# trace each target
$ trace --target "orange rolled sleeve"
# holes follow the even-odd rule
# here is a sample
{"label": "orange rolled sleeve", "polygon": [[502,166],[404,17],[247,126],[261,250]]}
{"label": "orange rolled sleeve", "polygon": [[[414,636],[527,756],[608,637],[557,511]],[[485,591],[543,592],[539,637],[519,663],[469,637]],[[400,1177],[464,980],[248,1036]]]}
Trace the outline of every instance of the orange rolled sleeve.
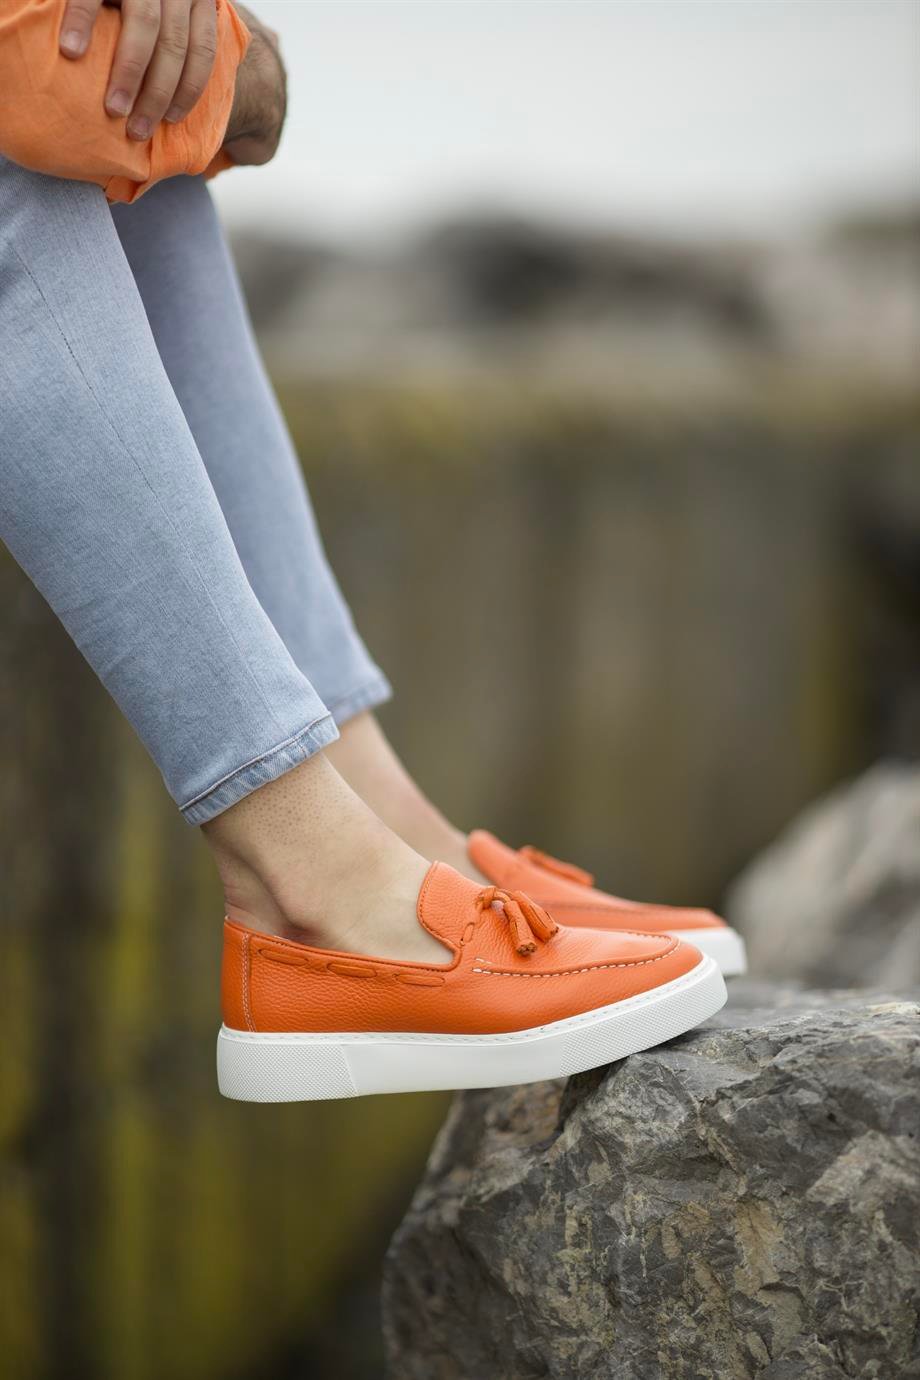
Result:
{"label": "orange rolled sleeve", "polygon": [[176,124],[161,122],[150,139],[141,143],[127,138],[125,118],[108,116],[103,104],[122,20],[118,9],[100,9],[86,55],[76,61],[63,57],[59,49],[59,33],[66,0],[0,0],[0,154],[34,171],[100,184],[110,202],[133,202],[157,181],[182,173],[212,176],[233,163],[221,149],[234,95],[236,73],[251,37],[229,0],[217,0],[217,57],[205,92],[185,120]]}

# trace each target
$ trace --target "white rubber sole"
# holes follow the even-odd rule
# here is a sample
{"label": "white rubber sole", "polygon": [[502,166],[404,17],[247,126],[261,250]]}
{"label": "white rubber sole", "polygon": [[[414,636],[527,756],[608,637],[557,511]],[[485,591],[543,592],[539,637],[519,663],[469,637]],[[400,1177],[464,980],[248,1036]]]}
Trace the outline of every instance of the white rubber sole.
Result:
{"label": "white rubber sole", "polygon": [[694,946],[702,953],[714,959],[723,976],[738,976],[747,972],[747,963],[745,945],[741,935],[734,929],[727,927],[679,930],[668,931],[671,936]]}
{"label": "white rubber sole", "polygon": [[609,1063],[680,1035],[716,1013],[727,1000],[724,982],[715,960],[705,955],[692,971],[653,990],[541,1027],[497,1035],[462,1035],[414,1033],[258,1033],[221,1027],[217,1044],[218,1085],[222,1095],[235,1100],[267,1103],[332,1099],[372,1094],[504,1086],[569,1075]]}

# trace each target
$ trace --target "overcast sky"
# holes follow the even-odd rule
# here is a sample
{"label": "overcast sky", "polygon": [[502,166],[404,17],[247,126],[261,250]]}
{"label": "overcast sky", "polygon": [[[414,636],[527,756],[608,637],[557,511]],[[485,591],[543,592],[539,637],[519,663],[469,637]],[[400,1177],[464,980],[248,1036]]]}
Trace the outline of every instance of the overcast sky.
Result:
{"label": "overcast sky", "polygon": [[290,76],[290,115],[281,151],[268,168],[227,173],[212,184],[229,220],[328,236],[379,235],[458,209],[489,206],[593,223],[661,228],[679,233],[778,231],[842,205],[920,196],[920,0],[252,0],[252,8],[281,33]]}

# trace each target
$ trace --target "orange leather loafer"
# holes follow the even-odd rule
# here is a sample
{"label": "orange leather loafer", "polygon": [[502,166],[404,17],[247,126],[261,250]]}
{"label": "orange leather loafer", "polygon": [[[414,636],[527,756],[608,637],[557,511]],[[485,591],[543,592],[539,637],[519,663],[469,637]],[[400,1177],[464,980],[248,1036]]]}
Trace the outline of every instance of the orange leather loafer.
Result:
{"label": "orange leather loafer", "polygon": [[468,838],[469,859],[491,883],[507,889],[523,889],[560,924],[605,929],[633,929],[680,938],[716,960],[724,976],[743,974],[747,969],[743,938],[715,914],[707,910],[645,904],[610,895],[594,887],[594,876],[573,865],[559,860],[529,845],[515,851],[486,830],[476,830]]}
{"label": "orange leather loafer", "polygon": [[453,957],[443,965],[426,965],[316,948],[226,922],[222,983],[223,1023],[218,1040],[218,1080],[223,1095],[240,1100],[271,1102],[338,1098],[373,1093],[497,1086],[552,1078],[599,1066],[683,1033],[717,1011],[725,1001],[725,985],[714,961],[668,935],[563,928],[523,893],[476,885],[445,864],[435,863],[428,872],[418,898],[418,921],[445,945]]}

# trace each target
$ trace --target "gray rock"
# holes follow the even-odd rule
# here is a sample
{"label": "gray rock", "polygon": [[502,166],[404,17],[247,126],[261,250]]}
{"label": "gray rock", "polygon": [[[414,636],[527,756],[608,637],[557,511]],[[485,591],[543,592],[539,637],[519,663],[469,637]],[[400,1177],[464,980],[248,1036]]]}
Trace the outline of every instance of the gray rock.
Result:
{"label": "gray rock", "polygon": [[729,893],[727,911],[731,921],[746,937],[751,971],[759,976],[782,979],[795,978],[821,986],[864,986],[906,991],[920,983],[920,766],[882,764],[810,807],[741,877]]}
{"label": "gray rock", "polygon": [[762,983],[738,983],[729,1009],[694,1033],[601,1070],[563,1082],[460,1094],[436,1143],[425,1178],[390,1249],[384,1285],[384,1321],[392,1380],[732,1380],[754,1376],[770,1380],[920,1377],[918,1314],[920,1307],[920,1009],[914,1001],[861,993],[809,993]]}

